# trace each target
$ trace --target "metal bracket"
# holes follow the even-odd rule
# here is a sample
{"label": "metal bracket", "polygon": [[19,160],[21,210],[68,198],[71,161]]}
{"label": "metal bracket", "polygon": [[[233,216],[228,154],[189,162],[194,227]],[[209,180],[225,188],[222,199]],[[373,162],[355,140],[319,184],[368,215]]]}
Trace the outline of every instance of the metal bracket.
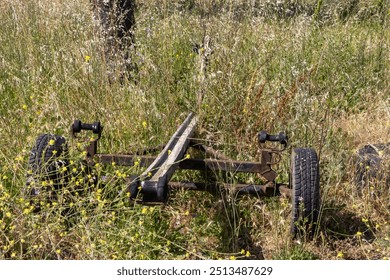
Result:
{"label": "metal bracket", "polygon": [[93,124],[88,123],[84,123],[79,120],[75,120],[70,129],[72,137],[76,138],[76,134],[81,132],[82,130],[91,131],[94,133],[92,134],[97,134],[97,138],[91,141],[91,143],[86,147],[86,151],[87,153],[86,157],[88,161],[92,159],[95,155],[97,152],[97,147],[98,141],[101,137],[102,131],[103,131],[103,127],[99,121],[92,123]]}

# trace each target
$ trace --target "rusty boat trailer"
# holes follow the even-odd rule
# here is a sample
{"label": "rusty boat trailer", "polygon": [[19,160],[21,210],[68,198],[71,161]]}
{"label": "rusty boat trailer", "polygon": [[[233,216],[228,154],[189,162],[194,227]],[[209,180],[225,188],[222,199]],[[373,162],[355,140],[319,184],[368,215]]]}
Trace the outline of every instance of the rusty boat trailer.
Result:
{"label": "rusty boat trailer", "polygon": [[[272,159],[274,154],[278,154],[286,148],[288,137],[282,132],[277,135],[270,135],[263,131],[258,134],[258,141],[261,146],[267,141],[277,142],[283,145],[282,149],[261,148],[260,162],[239,161],[230,159],[222,153],[211,148],[192,138],[199,118],[194,113],[190,113],[157,156],[144,155],[110,154],[98,153],[98,143],[104,127],[98,122],[91,124],[83,123],[79,120],[75,121],[71,127],[72,136],[84,130],[92,132],[98,136],[86,148],[86,161],[91,165],[96,163],[107,164],[114,163],[119,166],[134,166],[136,162],[142,167],[146,167],[145,171],[130,182],[127,190],[130,194],[131,199],[147,204],[164,203],[168,201],[169,188],[180,188],[188,190],[210,191],[215,192],[222,188],[232,190],[238,195],[249,194],[259,196],[272,196],[279,195],[292,196],[292,190],[285,185],[275,183],[277,174],[272,168],[273,163]],[[177,169],[188,170],[208,170],[216,172],[232,172],[257,173],[265,180],[265,184],[232,184],[212,182],[174,182],[170,180]],[[186,156],[189,147],[203,151],[209,158],[191,158]]]}
{"label": "rusty boat trailer", "polygon": [[[288,184],[276,183],[277,174],[272,168],[278,161],[280,154],[287,148],[288,138],[283,131],[276,135],[271,135],[264,131],[260,131],[257,135],[257,140],[259,145],[260,157],[258,162],[232,160],[219,151],[205,145],[197,139],[193,138],[198,122],[198,118],[194,113],[190,113],[163,147],[146,150],[133,154],[110,154],[98,153],[98,143],[104,127],[98,122],[90,124],[76,120],[71,127],[73,137],[84,130],[92,132],[98,136],[86,146],[86,162],[90,167],[90,171],[96,163],[107,164],[114,163],[119,166],[131,166],[137,165],[146,168],[140,175],[129,178],[125,191],[130,194],[130,198],[134,203],[155,204],[162,204],[168,202],[169,190],[173,188],[179,188],[190,190],[209,191],[215,193],[220,193],[224,190],[229,190],[229,194],[240,195],[253,195],[258,197],[267,196],[282,196],[290,197],[292,205],[291,232],[294,237],[301,236],[312,237],[316,231],[320,215],[321,204],[320,197],[320,178],[319,161],[316,151],[311,148],[293,148],[291,152],[289,179]],[[262,184],[221,183],[206,177],[205,182],[178,182],[170,181],[177,169],[188,170],[195,170],[218,173],[235,174],[240,172],[257,174],[261,179]],[[201,158],[187,157],[189,147],[202,151],[195,154],[202,154]],[[275,142],[279,144],[278,148],[266,146],[265,142]],[[146,155],[157,151],[161,151],[156,156]],[[61,143],[65,140],[61,137],[57,137],[57,142]]]}

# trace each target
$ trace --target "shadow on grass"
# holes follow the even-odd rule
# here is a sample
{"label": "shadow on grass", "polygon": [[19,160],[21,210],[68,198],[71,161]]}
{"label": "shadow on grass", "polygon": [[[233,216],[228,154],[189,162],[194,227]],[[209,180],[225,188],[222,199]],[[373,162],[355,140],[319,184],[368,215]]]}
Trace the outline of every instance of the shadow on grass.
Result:
{"label": "shadow on grass", "polygon": [[240,258],[246,260],[263,260],[264,258],[263,249],[253,238],[251,234],[253,231],[249,217],[246,217],[243,210],[237,205],[235,200],[229,200],[224,194],[221,203],[225,206],[219,207],[215,217],[222,227],[221,242],[221,251],[228,253],[229,252],[240,252],[245,250]]}
{"label": "shadow on grass", "polygon": [[322,216],[321,227],[327,239],[332,240],[343,240],[358,236],[368,242],[373,242],[375,239],[375,227],[368,222],[370,221],[364,221],[359,215],[358,209],[354,212],[347,210],[345,204],[338,204],[332,201],[331,201],[326,205],[324,207]]}
{"label": "shadow on grass", "polygon": [[[198,191],[193,192],[189,191],[184,192],[178,191],[181,195],[181,200],[198,201],[197,199],[201,199],[202,203],[197,206],[197,213],[193,214],[192,221],[193,229],[198,227],[203,228],[194,230],[200,235],[206,234],[205,225],[212,221],[221,229],[217,232],[207,232],[211,236],[204,239],[212,240],[214,244],[209,244],[210,248],[216,245],[218,252],[223,254],[236,256],[237,259],[242,259],[246,260],[255,259],[264,259],[263,250],[253,239],[251,235],[252,228],[251,223],[246,217],[241,208],[237,206],[236,199],[230,197],[227,190],[215,183],[219,181],[217,177],[221,175],[211,171],[199,172],[197,174],[199,181],[204,181],[204,178],[208,178],[203,185],[198,185]],[[212,235],[218,240],[217,245]],[[246,253],[239,254],[243,249]]]}

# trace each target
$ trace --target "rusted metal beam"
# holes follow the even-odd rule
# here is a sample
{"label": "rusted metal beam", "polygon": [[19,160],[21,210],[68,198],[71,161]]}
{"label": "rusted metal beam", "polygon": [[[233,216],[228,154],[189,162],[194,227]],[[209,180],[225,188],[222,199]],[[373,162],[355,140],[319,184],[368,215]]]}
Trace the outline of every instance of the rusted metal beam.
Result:
{"label": "rusted metal beam", "polygon": [[167,184],[175,171],[179,165],[179,161],[182,160],[185,153],[188,147],[190,139],[194,133],[198,119],[196,115],[191,112],[186,119],[173,135],[170,140],[153,162],[140,176],[141,180],[140,184],[142,189],[143,199],[144,202],[163,202],[167,199],[168,188]]}
{"label": "rusted metal beam", "polygon": [[95,158],[99,163],[106,164],[110,164],[114,162],[116,165],[123,166],[132,166],[136,165],[136,163],[143,167],[150,166],[156,158],[156,156],[138,155],[113,154],[97,154],[96,153]]}
{"label": "rusted metal beam", "polygon": [[[266,173],[270,173],[274,174],[274,171],[269,168],[268,165],[262,163],[256,162],[240,161],[228,160],[206,159],[193,159],[184,159],[178,162],[178,166],[180,169],[193,170],[204,170],[209,169],[215,171],[223,171],[235,173],[238,172],[253,173],[257,173],[261,174]],[[149,166],[157,158],[154,156],[147,156],[127,155],[105,154],[96,154],[95,157],[100,163],[109,164],[114,162],[118,165],[127,166],[134,166],[137,161],[139,165],[143,167]]]}
{"label": "rusted metal beam", "polygon": [[260,163],[256,162],[240,161],[231,161],[212,159],[189,159],[180,163],[180,168],[185,169],[203,170],[208,169],[215,171],[222,171],[235,173],[240,172],[255,173],[264,174],[272,171],[267,165]]}
{"label": "rusted metal beam", "polygon": [[190,143],[191,147],[202,150],[203,151],[207,154],[214,157],[215,159],[226,160],[231,160],[230,158],[225,155],[221,152],[214,149],[205,145],[201,142],[195,139],[191,139]]}
{"label": "rusted metal beam", "polygon": [[222,189],[227,189],[231,191],[235,191],[236,195],[251,195],[271,197],[277,195],[282,195],[290,197],[292,190],[283,185],[279,185],[272,182],[269,182],[263,185],[255,184],[234,184],[220,183],[222,184],[214,183],[190,182],[169,182],[168,184],[170,188],[177,188],[186,190],[218,192]]}

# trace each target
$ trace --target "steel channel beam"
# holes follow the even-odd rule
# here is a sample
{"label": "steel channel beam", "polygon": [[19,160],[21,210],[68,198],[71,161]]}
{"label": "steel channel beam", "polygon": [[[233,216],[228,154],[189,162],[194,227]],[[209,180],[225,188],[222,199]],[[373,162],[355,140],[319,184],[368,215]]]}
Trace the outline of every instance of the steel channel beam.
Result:
{"label": "steel channel beam", "polygon": [[203,144],[199,141],[195,139],[191,139],[190,143],[191,147],[202,150],[203,151],[207,154],[214,157],[215,158],[221,160],[232,160],[221,152],[214,149]]}
{"label": "steel channel beam", "polygon": [[198,119],[196,115],[191,112],[182,124],[172,136],[170,140],[164,148],[149,167],[141,174],[140,178],[141,182],[140,183],[144,202],[163,202],[167,199],[168,189],[167,185],[176,169],[178,168],[180,159],[181,161],[188,147],[190,140],[195,130]]}
{"label": "steel channel beam", "polygon": [[97,154],[96,153],[95,158],[99,163],[105,164],[109,164],[114,163],[117,165],[122,166],[134,166],[137,162],[141,167],[145,167],[148,166],[153,163],[156,159],[156,156],[138,155],[115,154]]}
{"label": "steel channel beam", "polygon": [[[180,169],[193,170],[204,170],[209,169],[215,171],[223,171],[237,173],[235,172],[256,173],[271,172],[267,165],[260,163],[256,162],[240,161],[228,160],[206,159],[189,159],[185,159],[179,162],[178,165]],[[125,166],[134,166],[138,162],[140,166],[144,167],[149,166],[155,159],[156,161],[156,156],[143,156],[129,155],[107,154],[96,154],[95,156],[100,163],[107,164],[114,162],[118,165]]]}
{"label": "steel channel beam", "polygon": [[277,195],[283,195],[287,197],[291,197],[291,189],[289,189],[284,185],[279,185],[269,182],[263,185],[251,184],[230,184],[224,183],[220,184],[214,183],[187,182],[186,182],[169,182],[168,185],[172,188],[177,188],[186,190],[201,191],[219,192],[220,188],[225,189],[234,190],[237,195],[251,195],[271,197]]}

